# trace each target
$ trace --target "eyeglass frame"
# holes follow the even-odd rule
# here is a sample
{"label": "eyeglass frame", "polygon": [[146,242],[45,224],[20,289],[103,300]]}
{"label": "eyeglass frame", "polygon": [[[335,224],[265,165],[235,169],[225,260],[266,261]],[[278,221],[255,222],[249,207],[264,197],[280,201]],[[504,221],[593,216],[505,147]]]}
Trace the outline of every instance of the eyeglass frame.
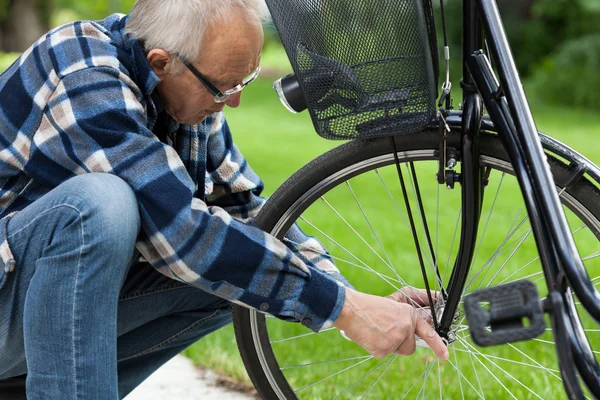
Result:
{"label": "eyeglass frame", "polygon": [[227,101],[231,96],[236,94],[240,92],[247,86],[251,83],[256,80],[259,75],[261,70],[261,65],[252,73],[247,77],[247,80],[237,85],[233,88],[222,92],[192,65],[186,61],[182,60],[184,64],[195,76],[211,93],[214,97],[215,103],[223,103]]}

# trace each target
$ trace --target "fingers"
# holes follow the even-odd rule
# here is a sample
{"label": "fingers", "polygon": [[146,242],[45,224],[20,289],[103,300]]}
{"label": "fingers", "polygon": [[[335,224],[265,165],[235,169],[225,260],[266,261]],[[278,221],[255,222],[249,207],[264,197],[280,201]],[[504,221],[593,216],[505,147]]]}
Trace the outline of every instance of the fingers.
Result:
{"label": "fingers", "polygon": [[[426,290],[422,289],[418,289],[411,287],[404,287],[404,288],[388,297],[398,302],[409,304],[414,304],[422,307],[430,305],[429,298]],[[436,291],[431,291],[431,295],[434,305],[443,298],[440,293]]]}
{"label": "fingers", "polygon": [[410,336],[406,338],[402,344],[398,347],[394,353],[400,355],[408,356],[413,355],[416,349],[416,342],[415,337],[414,335],[410,335]]}
{"label": "fingers", "polygon": [[435,331],[433,327],[427,323],[424,319],[418,318],[415,334],[423,339],[435,353],[437,357],[441,360],[447,360],[449,356],[448,350],[445,344],[439,336]]}

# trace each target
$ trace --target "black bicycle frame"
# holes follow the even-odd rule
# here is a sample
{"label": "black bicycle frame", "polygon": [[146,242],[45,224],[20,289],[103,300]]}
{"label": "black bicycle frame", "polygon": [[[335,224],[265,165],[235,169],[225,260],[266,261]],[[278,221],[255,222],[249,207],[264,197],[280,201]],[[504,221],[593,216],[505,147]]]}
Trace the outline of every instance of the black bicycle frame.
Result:
{"label": "black bicycle frame", "polygon": [[[463,0],[463,101],[461,157],[462,161],[462,206],[461,243],[447,290],[448,296],[439,327],[440,335],[447,336],[463,293],[465,283],[473,256],[483,197],[482,171],[479,162],[479,141],[484,104],[508,152],[524,198],[547,284],[549,294],[543,304],[550,315],[564,385],[569,398],[583,398],[583,393],[573,367],[575,363],[580,376],[595,397],[600,398],[600,369],[580,323],[572,298],[572,291],[596,322],[600,323],[600,295],[589,278],[574,243],[542,148],[537,129],[518,74],[495,0]],[[499,77],[498,81],[487,57],[482,50],[486,38]]]}

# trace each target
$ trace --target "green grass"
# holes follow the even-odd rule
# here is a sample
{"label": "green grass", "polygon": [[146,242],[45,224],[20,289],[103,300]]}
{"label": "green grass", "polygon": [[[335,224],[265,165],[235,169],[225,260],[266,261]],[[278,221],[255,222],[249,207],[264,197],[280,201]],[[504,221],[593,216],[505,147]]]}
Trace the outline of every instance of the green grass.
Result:
{"label": "green grass", "polygon": [[0,73],[4,71],[6,69],[17,59],[20,54],[16,53],[0,53]]}
{"label": "green grass", "polygon": [[[313,158],[340,143],[326,141],[317,136],[307,114],[293,115],[284,110],[270,87],[270,81],[261,80],[246,91],[241,108],[226,112],[236,142],[254,169],[265,182],[268,196],[291,174]],[[410,285],[423,286],[410,232],[395,212],[395,206],[382,188],[375,174],[365,177],[353,178],[351,184],[390,258]],[[546,106],[534,100],[533,107],[539,128],[581,152],[595,163],[600,163],[600,149],[593,144],[600,135],[600,117],[587,112]],[[496,358],[491,359],[526,386],[534,387],[542,398],[558,398],[562,392],[561,385],[556,378],[532,366],[533,362],[521,356],[521,351],[543,364],[554,368],[553,346],[540,342],[529,342],[516,345],[517,350],[504,346],[484,351],[493,357],[516,358],[528,365],[507,366]],[[491,207],[500,179],[503,183],[474,268],[478,269],[496,249],[516,220],[523,202],[516,183],[512,178],[493,173],[484,208],[484,217]],[[364,356],[364,351],[342,339],[334,330],[314,336],[274,345],[281,365],[294,365],[309,362]],[[464,352],[463,345],[455,344],[451,353],[451,362],[439,365],[433,365],[433,374],[427,386],[427,394],[439,398],[438,380],[443,386],[444,398],[461,398],[458,376],[452,365],[458,363],[463,369],[464,378],[476,383],[479,376],[489,398],[507,398],[507,393],[476,359],[477,374],[471,366],[472,356]],[[185,353],[200,364],[242,380],[248,380],[238,354],[232,330],[229,326],[192,346]],[[353,234],[350,230],[322,201],[305,212],[305,217],[337,240],[340,245],[350,249],[366,264],[389,276],[394,276],[383,264],[382,260]],[[422,373],[430,358],[426,351],[418,350],[414,357],[396,359],[372,393],[373,398],[394,398],[406,392]],[[513,246],[495,259],[495,270],[506,262],[507,266],[496,278],[493,272],[479,281],[498,283],[507,278],[520,267],[534,261],[517,275],[521,277],[541,271],[535,247],[526,222],[511,239],[526,239],[518,251],[512,254]],[[440,194],[439,260],[444,267],[448,255],[456,251],[451,245],[459,205],[458,192],[443,189]],[[341,186],[325,196],[355,229],[363,233],[371,247],[379,249],[379,244],[346,187]],[[300,392],[305,398],[329,398],[379,364],[379,360],[370,360],[320,384]],[[390,294],[392,287],[371,273],[337,262],[343,272],[358,289],[381,295]],[[299,388],[329,374],[352,365],[355,361],[289,370],[288,377]],[[425,163],[418,170],[426,211],[435,216],[437,201],[437,185],[430,182],[435,170],[435,163]],[[309,332],[304,327],[269,319],[269,327],[272,341]],[[484,363],[517,398],[530,398],[532,394],[486,359]],[[598,250],[597,241],[589,231],[581,230],[575,235],[581,254],[591,254]],[[303,223],[302,228],[309,234],[319,236],[335,258],[350,258],[341,247],[324,239],[309,225]],[[354,387],[350,395],[357,396],[366,391],[388,364],[384,364]],[[384,167],[379,173],[396,199],[400,199],[395,171]],[[596,259],[585,263],[594,277],[600,272]],[[465,380],[460,379],[465,391],[474,393]],[[579,227],[572,214],[568,214],[574,230]],[[408,396],[413,399],[419,390],[418,385]],[[551,339],[548,332],[543,339]]]}

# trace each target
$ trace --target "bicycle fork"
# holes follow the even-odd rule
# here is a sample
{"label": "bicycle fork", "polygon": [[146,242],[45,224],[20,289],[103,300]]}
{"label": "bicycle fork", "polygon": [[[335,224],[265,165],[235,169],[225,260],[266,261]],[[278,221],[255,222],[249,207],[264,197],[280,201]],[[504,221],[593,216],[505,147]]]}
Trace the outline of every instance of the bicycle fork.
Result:
{"label": "bicycle fork", "polygon": [[[584,398],[573,364],[594,396],[600,397],[600,368],[582,329],[573,301],[570,285],[586,309],[596,320],[600,322],[600,295],[589,279],[574,245],[537,135],[537,131],[519,79],[500,18],[496,3],[492,0],[476,0],[482,21],[491,39],[491,50],[498,69],[501,84],[496,78],[490,62],[483,51],[477,50],[466,56],[466,63],[496,128],[504,142],[523,193],[543,267],[549,293],[546,299],[540,302],[535,285],[521,291],[514,299],[523,299],[535,291],[535,299],[524,302],[520,309],[505,307],[500,297],[497,310],[506,323],[508,333],[512,332],[511,321],[518,320],[526,312],[542,322],[536,329],[543,331],[545,327],[543,312],[549,313],[554,334],[562,378],[568,396],[573,399]],[[465,300],[465,310],[472,309],[477,316],[478,302],[482,297],[475,294]],[[535,336],[535,329],[518,328],[513,333],[522,334],[521,340]],[[488,289],[487,297],[506,290],[507,286]],[[501,330],[491,344],[501,343],[503,334]],[[491,337],[487,332],[481,332],[486,336]],[[479,329],[486,325],[479,323]],[[513,293],[519,288],[512,287]]]}

